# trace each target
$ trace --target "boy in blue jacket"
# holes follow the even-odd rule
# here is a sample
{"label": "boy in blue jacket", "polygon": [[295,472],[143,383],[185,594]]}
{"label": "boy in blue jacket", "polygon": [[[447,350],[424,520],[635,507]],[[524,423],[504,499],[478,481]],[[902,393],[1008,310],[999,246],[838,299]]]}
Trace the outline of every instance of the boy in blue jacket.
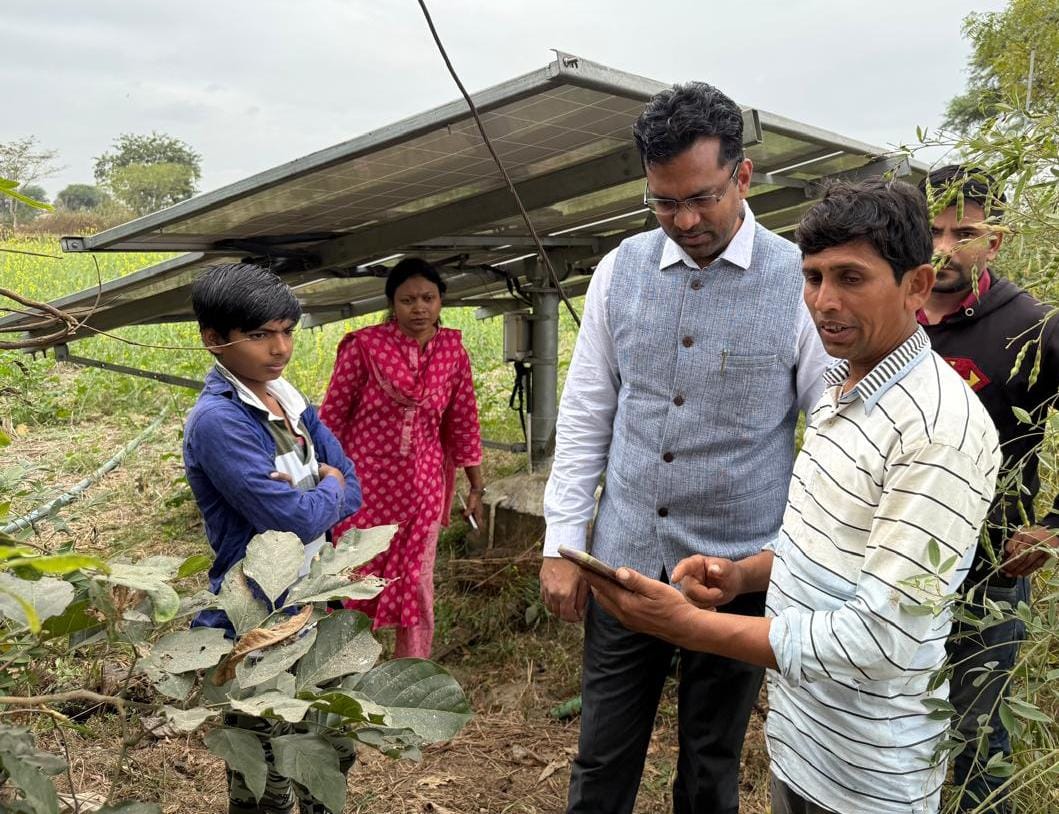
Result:
{"label": "boy in blue jacket", "polygon": [[[325,533],[340,520],[356,512],[362,504],[361,491],[352,464],[307,399],[281,376],[293,352],[293,332],[302,312],[291,289],[275,274],[253,264],[228,264],[210,268],[192,287],[192,302],[204,344],[215,357],[215,364],[206,377],[203,390],[186,420],[183,450],[187,479],[203,517],[207,537],[216,557],[209,573],[211,591],[217,593],[228,570],[244,557],[252,536],[270,530],[293,532],[305,543],[305,574],[313,557],[326,542]],[[230,812],[292,812],[296,790],[304,811],[325,811],[270,767],[265,797],[255,802],[239,775],[229,772]],[[211,610],[200,613],[192,625],[223,628],[235,634],[223,611]],[[249,716],[225,722],[264,732],[269,722]]]}

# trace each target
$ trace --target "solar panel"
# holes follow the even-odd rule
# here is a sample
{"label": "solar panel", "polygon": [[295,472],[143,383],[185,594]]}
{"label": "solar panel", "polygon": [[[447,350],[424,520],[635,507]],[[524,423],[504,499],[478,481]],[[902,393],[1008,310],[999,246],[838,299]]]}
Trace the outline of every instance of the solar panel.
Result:
{"label": "solar panel", "polygon": [[[515,204],[482,141],[465,102],[459,100],[95,235],[62,239],[66,251],[185,251],[189,254],[57,301],[55,306],[90,315],[89,325],[103,329],[141,323],[191,319],[189,286],[207,264],[249,259],[269,265],[294,286],[311,325],[383,308],[381,273],[401,255],[415,253],[437,262],[451,278],[449,304],[506,294],[505,272],[522,273],[521,259],[534,251]],[[573,272],[569,285],[583,292],[586,272],[624,237],[655,224],[641,203],[645,181],[630,129],[647,99],[666,85],[562,53],[548,66],[474,95],[485,126],[555,264]],[[749,202],[762,224],[782,233],[792,230],[821,179],[845,175],[922,172],[922,168],[885,155],[886,151],[762,111],[746,110],[748,152],[756,169]],[[0,321],[0,327],[16,327],[30,320],[15,314]]]}

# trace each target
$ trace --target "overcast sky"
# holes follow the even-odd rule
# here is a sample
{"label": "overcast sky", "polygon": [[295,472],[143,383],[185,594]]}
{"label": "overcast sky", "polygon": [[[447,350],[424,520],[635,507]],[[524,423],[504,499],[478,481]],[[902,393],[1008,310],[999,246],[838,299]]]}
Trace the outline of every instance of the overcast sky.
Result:
{"label": "overcast sky", "polygon": [[[58,149],[64,171],[42,183],[50,195],[73,182],[92,183],[92,161],[121,133],[164,132],[185,140],[203,156],[202,192],[455,99],[458,94],[433,45],[416,0],[90,0],[2,0],[0,61],[4,83],[0,142],[34,134],[45,147]],[[473,92],[548,64],[552,47],[664,82],[698,79],[713,83],[742,103],[885,147],[915,141],[916,126],[936,127],[949,98],[964,88],[969,47],[960,34],[968,12],[1000,10],[1001,0],[895,0],[872,4],[831,0],[639,0],[493,0],[427,0],[437,27],[466,86]]]}

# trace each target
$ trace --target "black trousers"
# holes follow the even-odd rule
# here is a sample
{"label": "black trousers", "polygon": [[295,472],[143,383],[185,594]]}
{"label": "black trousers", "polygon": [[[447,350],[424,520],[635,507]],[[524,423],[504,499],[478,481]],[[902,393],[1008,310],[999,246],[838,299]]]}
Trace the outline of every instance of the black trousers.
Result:
{"label": "black trousers", "polygon": [[[579,751],[572,768],[568,802],[568,814],[629,814],[633,809],[662,689],[676,648],[660,639],[627,630],[590,598],[586,612],[582,683],[582,712]],[[675,814],[737,814],[739,807],[739,767],[746,726],[761,684],[764,669],[730,659],[681,649],[679,653],[678,696],[679,759],[673,790],[673,807]],[[743,615],[763,615],[765,593],[744,594],[720,610]]]}

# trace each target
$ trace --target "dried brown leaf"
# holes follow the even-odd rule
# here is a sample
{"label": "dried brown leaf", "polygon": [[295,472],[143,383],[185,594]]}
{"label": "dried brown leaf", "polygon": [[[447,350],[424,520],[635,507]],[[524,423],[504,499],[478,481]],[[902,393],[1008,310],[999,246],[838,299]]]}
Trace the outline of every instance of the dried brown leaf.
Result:
{"label": "dried brown leaf", "polygon": [[537,780],[538,783],[542,783],[554,774],[560,769],[568,765],[566,761],[552,761],[541,772]]}
{"label": "dried brown leaf", "polygon": [[300,612],[281,624],[268,628],[256,628],[249,631],[241,637],[225,659],[219,665],[213,676],[213,683],[218,687],[235,678],[236,666],[252,652],[281,643],[299,632],[309,621],[313,613],[313,605],[305,605]]}

